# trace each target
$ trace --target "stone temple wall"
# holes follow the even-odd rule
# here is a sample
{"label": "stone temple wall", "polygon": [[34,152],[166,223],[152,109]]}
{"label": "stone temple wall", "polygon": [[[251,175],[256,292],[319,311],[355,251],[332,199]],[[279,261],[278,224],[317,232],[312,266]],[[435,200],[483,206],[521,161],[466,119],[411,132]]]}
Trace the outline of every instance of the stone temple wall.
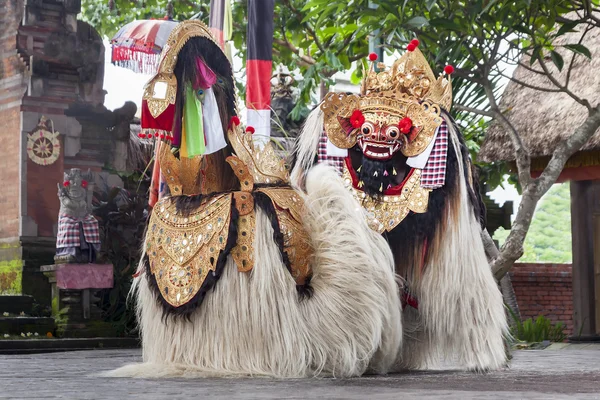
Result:
{"label": "stone temple wall", "polygon": [[[81,0],[2,0],[0,4],[0,122],[0,180],[3,189],[0,193],[0,293],[20,293],[33,295],[41,304],[50,300],[50,286],[39,270],[40,266],[53,263],[59,206],[57,184],[62,183],[64,170],[72,168],[90,169],[99,175],[111,176],[109,171],[126,164],[126,159],[120,156],[115,157],[115,149],[120,148],[129,140],[129,123],[136,111],[134,103],[128,104],[118,112],[109,111],[103,106],[105,93],[103,89],[104,69],[104,46],[101,38],[91,26],[76,19],[81,7]],[[27,154],[27,137],[36,127],[42,116],[51,121],[51,128],[59,132],[60,155],[52,165],[37,165]],[[119,178],[112,174],[112,184],[119,184]]]}

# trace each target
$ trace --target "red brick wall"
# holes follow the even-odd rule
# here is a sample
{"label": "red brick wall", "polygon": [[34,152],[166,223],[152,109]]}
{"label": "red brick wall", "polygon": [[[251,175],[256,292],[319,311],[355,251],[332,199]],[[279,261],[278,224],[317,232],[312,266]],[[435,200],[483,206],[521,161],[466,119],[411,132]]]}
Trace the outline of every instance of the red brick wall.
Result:
{"label": "red brick wall", "polygon": [[20,120],[20,101],[24,93],[25,88],[20,77],[25,68],[17,53],[16,39],[17,31],[23,12],[22,0],[5,0],[0,8],[0,58],[0,119],[2,126],[0,130],[0,143],[2,144],[0,154],[0,180],[2,187],[0,194],[0,239],[19,237],[19,193],[20,185],[19,170],[21,125]]}
{"label": "red brick wall", "polygon": [[543,315],[554,322],[563,322],[566,326],[566,334],[571,335],[573,331],[572,265],[568,264],[522,263],[517,263],[511,272],[511,276],[522,320]]}
{"label": "red brick wall", "polygon": [[54,225],[57,224],[60,202],[57,195],[58,190],[57,185],[63,182],[64,174],[63,153],[61,149],[61,153],[57,161],[51,165],[46,166],[42,166],[35,163],[29,158],[27,162],[27,214],[38,224],[38,237],[54,237]]}
{"label": "red brick wall", "polygon": [[19,204],[20,200],[19,193],[20,184],[19,175],[19,156],[20,112],[19,107],[14,107],[10,109],[0,111],[0,121],[2,121],[2,129],[0,129],[0,143],[2,143],[2,150],[0,154],[0,180],[2,187],[0,194],[0,239],[14,238],[19,236]]}

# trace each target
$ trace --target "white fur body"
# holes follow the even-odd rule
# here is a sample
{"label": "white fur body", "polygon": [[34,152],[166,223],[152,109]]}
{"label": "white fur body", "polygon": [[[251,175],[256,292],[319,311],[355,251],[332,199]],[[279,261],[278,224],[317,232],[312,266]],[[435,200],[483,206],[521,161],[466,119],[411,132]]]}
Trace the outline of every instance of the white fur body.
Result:
{"label": "white fur body", "polygon": [[[481,238],[481,229],[468,198],[467,183],[461,161],[459,164],[457,192],[450,197],[444,215],[446,220],[440,223],[436,236],[440,242],[425,267],[423,277],[409,281],[409,287],[420,303],[417,311],[408,305],[403,312],[403,347],[396,369],[424,369],[435,366],[444,358],[457,361],[462,368],[479,371],[499,369],[506,364],[504,337],[507,333],[507,322],[502,297],[487,260]],[[313,164],[318,151],[318,141],[323,128],[323,114],[318,107],[310,114],[296,145],[296,163],[291,173],[292,184],[302,188],[304,174]],[[462,156],[457,132],[448,120],[450,144],[461,160]]]}
{"label": "white fur body", "polygon": [[254,269],[248,273],[239,272],[232,258],[228,259],[222,276],[188,320],[170,318],[162,320],[162,309],[143,272],[137,279],[133,290],[142,340],[144,363],[125,366],[107,375],[115,376],[153,377],[176,376],[225,376],[248,375],[283,377],[304,377],[322,375],[341,377],[358,376],[369,370],[383,373],[393,366],[401,345],[402,334],[400,309],[392,255],[385,240],[370,230],[364,220],[359,206],[347,192],[337,174],[328,167],[318,166],[308,175],[306,201],[308,213],[304,221],[315,250],[313,264],[312,297],[300,299],[295,282],[282,261],[268,217],[263,211],[257,209]]}

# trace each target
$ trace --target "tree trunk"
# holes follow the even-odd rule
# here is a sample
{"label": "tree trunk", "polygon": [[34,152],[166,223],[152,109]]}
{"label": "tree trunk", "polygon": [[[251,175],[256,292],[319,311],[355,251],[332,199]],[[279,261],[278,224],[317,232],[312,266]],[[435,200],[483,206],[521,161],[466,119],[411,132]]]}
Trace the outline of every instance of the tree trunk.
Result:
{"label": "tree trunk", "polygon": [[[521,318],[515,292],[509,275],[505,274],[500,281],[500,288],[505,303],[519,320]],[[487,257],[490,264],[498,256],[499,252],[497,247],[487,230],[482,230],[482,237]],[[509,324],[513,327],[517,321],[509,314]]]}

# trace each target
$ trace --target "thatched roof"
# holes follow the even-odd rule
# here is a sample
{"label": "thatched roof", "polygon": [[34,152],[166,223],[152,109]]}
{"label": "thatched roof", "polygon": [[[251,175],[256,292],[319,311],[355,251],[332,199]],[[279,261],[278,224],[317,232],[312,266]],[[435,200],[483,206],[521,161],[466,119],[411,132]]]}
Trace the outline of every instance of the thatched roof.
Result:
{"label": "thatched roof", "polygon": [[[584,121],[587,115],[587,109],[576,102],[565,93],[543,92],[528,88],[511,81],[507,86],[500,102],[500,107],[520,134],[532,157],[550,156],[560,142],[571,135],[574,129]],[[582,42],[592,53],[592,61],[581,55],[576,57],[571,75],[570,89],[581,98],[588,99],[594,107],[600,99],[600,36],[600,28],[595,28],[589,31]],[[515,159],[513,147],[504,127],[495,121],[488,130],[477,159],[484,162],[499,161],[511,161]],[[558,46],[578,43],[583,31],[582,27],[580,32],[567,33],[555,41],[556,50],[563,56],[565,65],[560,74],[550,59],[545,62],[560,82],[564,82],[573,52]],[[556,88],[547,78],[519,66],[513,75],[515,79],[537,87]],[[600,150],[600,131],[599,129],[581,150]],[[522,59],[524,65],[529,65],[529,59]],[[536,63],[532,66],[540,71],[540,66]]]}

